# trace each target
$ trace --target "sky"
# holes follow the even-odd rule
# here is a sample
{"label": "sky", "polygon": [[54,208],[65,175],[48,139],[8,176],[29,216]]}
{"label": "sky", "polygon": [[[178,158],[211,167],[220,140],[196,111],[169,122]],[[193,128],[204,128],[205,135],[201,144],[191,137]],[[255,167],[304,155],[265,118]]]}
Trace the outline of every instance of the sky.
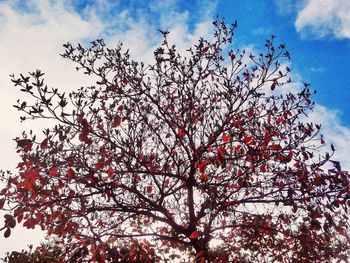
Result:
{"label": "sky", "polygon": [[[46,73],[45,77],[47,85],[67,91],[88,85],[91,80],[75,71],[73,64],[58,55],[64,51],[62,44],[67,42],[87,44],[92,40],[103,37],[108,46],[113,47],[122,41],[125,47],[129,48],[134,59],[151,63],[153,51],[162,39],[157,29],[166,29],[170,31],[169,40],[183,50],[196,42],[200,36],[209,37],[212,28],[211,23],[216,16],[224,17],[229,24],[237,19],[238,27],[235,33],[234,46],[241,49],[246,48],[255,53],[263,49],[264,40],[272,35],[277,35],[277,41],[285,43],[291,55],[292,80],[298,85],[302,85],[302,81],[311,83],[311,88],[318,91],[313,98],[316,103],[314,111],[309,114],[308,120],[322,125],[322,132],[326,139],[328,146],[333,143],[337,149],[335,158],[342,162],[343,167],[349,170],[350,141],[350,90],[348,77],[350,70],[350,0],[256,0],[252,1],[240,0],[177,0],[150,1],[132,0],[84,0],[0,0],[0,126],[0,169],[14,170],[18,161],[13,140],[23,130],[33,129],[39,131],[46,127],[44,122],[19,122],[19,116],[12,106],[18,98],[24,98],[11,83],[8,75],[31,72],[39,68]],[[16,229],[11,238],[5,239],[0,234],[0,257],[7,251],[24,249],[30,243],[38,244],[44,238],[44,234],[38,230]]]}

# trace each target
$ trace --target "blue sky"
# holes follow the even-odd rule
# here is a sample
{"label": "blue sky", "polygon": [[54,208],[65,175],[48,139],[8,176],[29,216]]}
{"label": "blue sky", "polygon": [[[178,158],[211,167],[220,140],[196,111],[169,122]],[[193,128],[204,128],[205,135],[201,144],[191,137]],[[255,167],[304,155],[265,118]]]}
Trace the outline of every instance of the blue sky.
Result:
{"label": "blue sky", "polygon": [[[252,43],[257,46],[261,45],[261,41],[270,34],[274,34],[278,36],[278,40],[286,43],[287,47],[292,55],[292,64],[294,71],[298,73],[305,82],[309,82],[318,92],[314,99],[318,102],[328,107],[335,108],[342,112],[342,122],[348,126],[350,123],[350,116],[346,113],[350,111],[350,95],[348,78],[347,77],[350,71],[350,46],[349,37],[336,37],[331,30],[324,33],[318,32],[317,28],[307,28],[307,26],[298,32],[295,22],[299,12],[306,6],[308,1],[289,1],[290,5],[277,4],[287,1],[253,1],[235,0],[233,1],[219,1],[217,10],[218,14],[223,15],[229,19],[237,19],[239,23],[239,28],[237,31],[237,39],[244,44]],[[337,23],[336,18],[330,22]],[[348,22],[348,26],[350,29],[350,23]],[[326,3],[327,1],[318,1]],[[340,4],[339,8],[343,8]]]}
{"label": "blue sky", "polygon": [[[337,1],[321,0],[316,6],[313,1],[299,0],[294,1],[280,0],[261,0],[249,1],[243,0],[195,1],[161,1],[164,7],[154,8],[156,2],[150,1],[122,1],[109,1],[113,7],[98,14],[103,19],[111,19],[122,10],[128,10],[129,16],[136,20],[145,19],[156,28],[162,25],[162,13],[169,14],[169,12],[188,13],[187,25],[190,32],[203,18],[207,19],[211,16],[213,20],[216,15],[226,18],[227,22],[239,21],[235,40],[236,46],[253,46],[257,49],[262,47],[264,39],[273,34],[278,36],[277,41],[285,42],[292,56],[292,69],[306,82],[311,83],[313,88],[318,92],[314,99],[318,103],[338,111],[341,123],[346,126],[350,126],[350,115],[345,113],[350,112],[350,94],[347,77],[350,71],[350,47],[349,34],[336,34],[337,29],[343,26],[350,30],[350,23],[349,19],[342,21],[337,9],[344,9],[348,11],[350,17],[350,8],[346,1]],[[78,13],[90,8],[96,8],[102,1],[89,0],[85,1],[73,1],[73,6]],[[311,12],[307,13],[307,9],[315,6],[325,10],[329,7],[330,11],[324,15],[323,19],[307,17],[307,15],[315,15]],[[108,38],[108,34],[118,28],[118,24],[111,23],[101,35]],[[303,21],[299,29],[296,23],[297,19],[301,16],[304,10]],[[126,27],[124,23],[119,23],[120,28]],[[171,16],[167,18],[171,24]]]}
{"label": "blue sky", "polygon": [[[290,64],[295,86],[302,85],[301,80],[310,83],[318,92],[314,99],[317,105],[309,117],[310,121],[322,124],[322,132],[325,136],[328,146],[333,143],[337,149],[335,159],[340,160],[345,168],[350,169],[350,102],[350,94],[348,77],[350,70],[350,0],[219,0],[215,1],[203,0],[154,0],[150,1],[138,0],[0,0],[0,55],[1,59],[0,70],[0,142],[2,149],[0,156],[0,169],[14,169],[18,161],[13,140],[23,130],[33,129],[39,132],[48,125],[42,122],[19,123],[18,116],[12,106],[21,95],[13,86],[9,78],[9,74],[25,73],[40,68],[46,73],[46,82],[50,86],[69,91],[91,83],[90,79],[78,74],[71,63],[58,55],[63,51],[62,44],[69,41],[75,43],[87,43],[92,40],[103,37],[109,46],[114,47],[120,39],[125,43],[125,47],[129,48],[134,59],[152,63],[153,50],[161,42],[161,37],[157,29],[170,29],[169,40],[177,45],[180,50],[185,50],[201,36],[210,36],[211,22],[218,15],[225,18],[228,23],[238,20],[238,26],[234,40],[234,46],[257,52],[263,48],[264,40],[272,34],[277,35],[277,41],[284,42],[292,56]],[[30,231],[22,229],[6,240],[0,237],[0,257],[5,251],[25,248],[28,243],[37,243],[44,238],[40,231]]]}

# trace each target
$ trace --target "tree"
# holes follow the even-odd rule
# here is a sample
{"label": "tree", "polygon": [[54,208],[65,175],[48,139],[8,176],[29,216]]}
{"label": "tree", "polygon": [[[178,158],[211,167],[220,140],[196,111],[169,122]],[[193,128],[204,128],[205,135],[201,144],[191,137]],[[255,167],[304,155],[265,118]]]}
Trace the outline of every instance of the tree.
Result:
{"label": "tree", "polygon": [[[21,252],[13,251],[7,254],[5,258],[1,259],[3,263],[32,263],[36,262],[41,263],[56,263],[67,262],[64,258],[66,250],[59,241],[54,243],[43,243],[33,250],[33,246],[29,246],[29,250],[22,250]],[[105,251],[104,255],[99,254],[95,254],[92,259],[98,262],[117,262],[124,263],[135,262],[150,263],[158,261],[158,259],[153,252],[150,253],[140,246],[137,241],[136,241],[122,247],[110,249],[106,247],[107,250]],[[89,252],[87,248],[83,246],[74,250],[74,253],[69,256],[69,262],[91,262],[85,259]]]}
{"label": "tree", "polygon": [[2,191],[1,204],[12,207],[4,224],[8,236],[17,221],[30,229],[39,226],[51,235],[58,235],[63,241],[65,251],[63,259],[68,260],[80,249],[84,249],[80,260],[107,261],[114,248],[136,243],[148,254],[157,253],[151,262],[166,262],[180,260],[184,262],[312,262],[346,258],[349,250],[347,211],[349,204],[349,175],[333,158],[333,145],[330,153],[323,153],[324,142],[319,125],[305,121],[305,116],[313,107],[309,83],[298,93],[288,93],[290,69],[283,61],[291,58],[284,44],[275,45],[275,35],[265,42],[265,52],[255,55],[229,49],[236,23],[230,26],[220,19],[214,21],[214,36],[212,41],[201,38],[183,57],[167,39],[168,32],[162,32],[164,40],[154,53],[155,63],[148,66],[130,59],[128,51],[124,51],[121,43],[114,49],[107,49],[103,40],[95,40],[90,48],[66,44],[62,56],[75,62],[79,70],[98,79],[95,85],[81,88],[66,95],[44,84],[43,73],[38,70],[26,76],[12,77],[14,83],[34,101],[19,101],[15,107],[24,114],[21,119],[53,119],[58,123],[51,128],[45,129],[42,136],[24,132],[16,141],[21,160],[16,173],[2,172],[7,185]]}
{"label": "tree", "polygon": [[53,246],[53,247],[48,244],[43,244],[40,246],[35,250],[33,250],[33,246],[29,246],[29,250],[22,250],[21,252],[13,251],[11,253],[7,253],[6,257],[2,260],[7,263],[31,263],[35,262],[46,263],[54,263],[59,262],[61,256],[60,256],[62,251],[59,247]]}

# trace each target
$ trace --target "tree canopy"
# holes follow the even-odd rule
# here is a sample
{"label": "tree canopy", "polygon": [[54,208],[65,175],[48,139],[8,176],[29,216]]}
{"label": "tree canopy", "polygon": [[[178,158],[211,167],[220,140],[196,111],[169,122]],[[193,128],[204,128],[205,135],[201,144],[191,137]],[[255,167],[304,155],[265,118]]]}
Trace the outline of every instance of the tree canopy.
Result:
{"label": "tree canopy", "polygon": [[16,139],[17,151],[21,158],[16,172],[2,172],[2,180],[7,184],[0,194],[0,208],[9,210],[3,229],[6,237],[19,222],[28,228],[40,227],[50,235],[58,236],[63,246],[61,256],[62,262],[90,260],[100,262],[124,262],[127,253],[129,262],[232,262],[312,262],[335,259],[346,259],[349,253],[347,209],[349,205],[349,174],[332,158],[334,150],[333,145],[328,153],[324,152],[325,143],[318,124],[309,123],[306,117],[314,105],[310,98],[313,93],[307,83],[299,92],[290,92],[287,87],[291,81],[288,63],[290,56],[284,44],[276,44],[275,35],[266,40],[263,53],[248,54],[244,51],[232,50],[231,44],[236,24],[228,25],[221,19],[213,21],[214,32],[212,40],[202,38],[182,56],[168,40],[168,31],[161,31],[164,40],[154,52],[154,63],[149,65],[134,61],[120,43],[115,49],[107,48],[103,40],[94,40],[88,48],[67,43],[63,57],[76,63],[76,69],[97,79],[96,85],[80,88],[66,95],[55,88],[48,87],[40,70],[24,75],[12,76],[12,81],[29,98],[14,105],[23,115],[20,119],[53,119],[56,124],[43,130],[42,136],[26,131]]}

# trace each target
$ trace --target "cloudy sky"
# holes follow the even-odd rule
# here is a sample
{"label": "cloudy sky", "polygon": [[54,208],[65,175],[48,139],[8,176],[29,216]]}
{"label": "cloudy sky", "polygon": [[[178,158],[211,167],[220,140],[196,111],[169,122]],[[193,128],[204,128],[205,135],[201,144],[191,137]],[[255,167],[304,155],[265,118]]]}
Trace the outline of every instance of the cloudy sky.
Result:
{"label": "cloudy sky", "polygon": [[[161,1],[119,0],[0,0],[0,121],[0,169],[13,169],[18,161],[12,139],[20,134],[21,130],[32,128],[37,129],[45,128],[44,123],[19,123],[18,116],[12,106],[21,95],[12,85],[9,80],[9,74],[25,73],[39,68],[46,72],[46,82],[50,86],[65,90],[71,90],[87,84],[89,80],[75,72],[73,65],[58,55],[63,52],[62,44],[68,42],[86,44],[97,38],[104,38],[108,45],[114,47],[121,39],[136,60],[151,61],[154,48],[159,44],[161,37],[157,29],[167,29],[171,31],[170,40],[182,49],[194,43],[201,36],[208,36],[211,29],[211,22],[218,15],[226,18],[227,22],[239,21],[235,37],[235,47],[248,48],[256,52],[263,48],[264,40],[272,34],[279,36],[277,41],[285,42],[292,56],[291,66],[294,80],[298,86],[302,81],[312,84],[312,88],[317,90],[315,110],[309,116],[313,122],[321,123],[328,145],[332,142],[336,145],[338,159],[349,169],[350,143],[350,91],[348,76],[350,71],[350,0],[257,0],[253,1],[239,0],[192,0],[167,0]],[[33,243],[37,244],[44,235],[38,231],[18,230],[8,239],[0,238],[0,257],[6,251],[25,248],[26,244]]]}

